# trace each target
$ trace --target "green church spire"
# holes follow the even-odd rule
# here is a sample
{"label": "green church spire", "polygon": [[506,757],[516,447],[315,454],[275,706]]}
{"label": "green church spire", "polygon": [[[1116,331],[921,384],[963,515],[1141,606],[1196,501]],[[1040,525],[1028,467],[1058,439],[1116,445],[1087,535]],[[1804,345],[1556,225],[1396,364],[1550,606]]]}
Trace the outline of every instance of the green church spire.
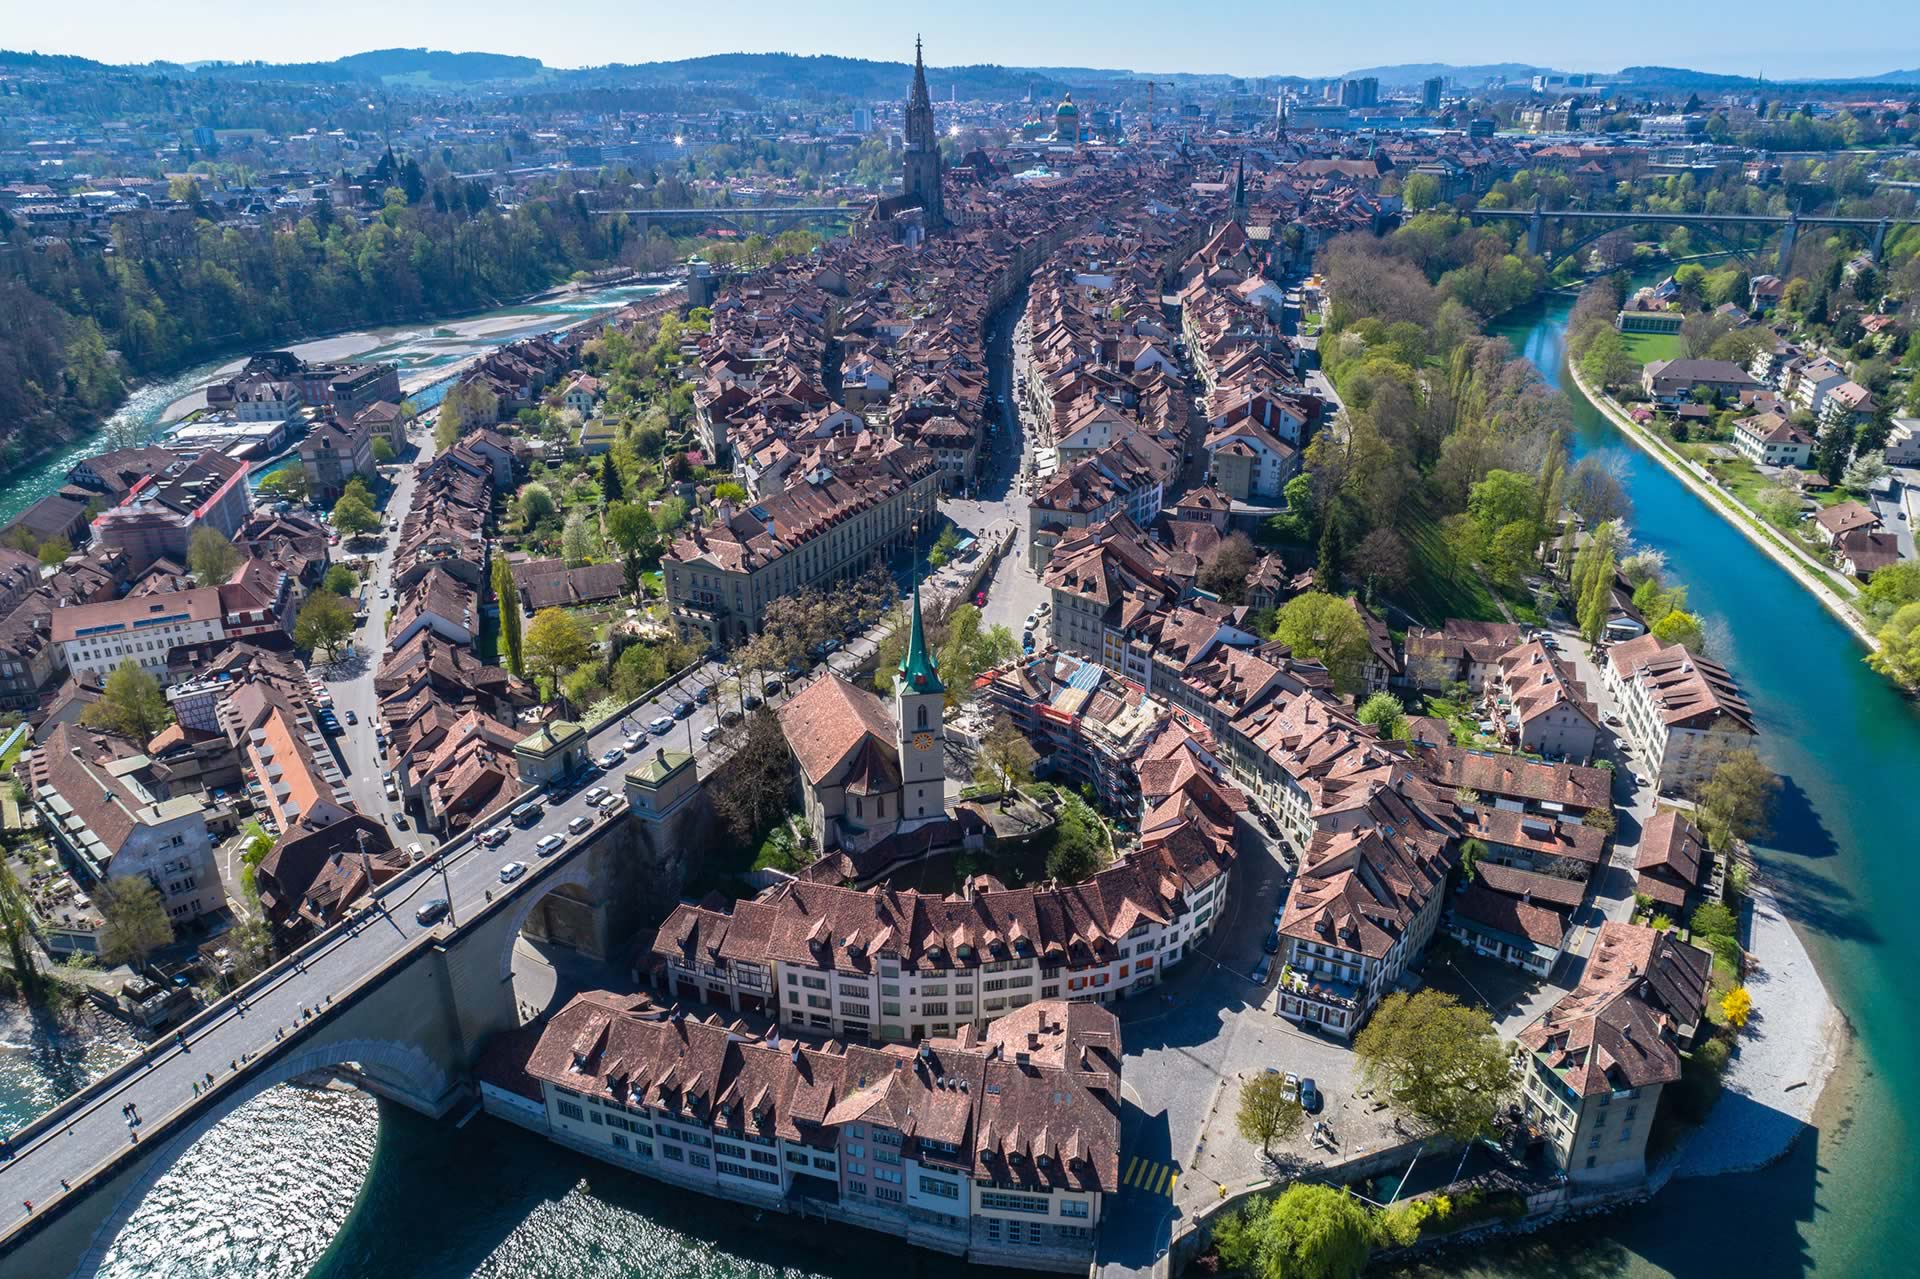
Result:
{"label": "green church spire", "polygon": [[944,693],[944,687],[939,680],[936,666],[927,650],[922,621],[919,588],[916,580],[913,592],[913,610],[908,648],[898,670],[907,690],[919,694]]}

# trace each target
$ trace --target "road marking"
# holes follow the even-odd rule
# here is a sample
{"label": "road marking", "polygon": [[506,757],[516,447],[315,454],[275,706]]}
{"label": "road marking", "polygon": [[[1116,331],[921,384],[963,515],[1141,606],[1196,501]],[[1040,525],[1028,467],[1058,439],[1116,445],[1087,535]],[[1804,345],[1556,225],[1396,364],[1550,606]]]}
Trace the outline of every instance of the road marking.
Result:
{"label": "road marking", "polygon": [[1125,1175],[1121,1178],[1122,1185],[1137,1189],[1151,1196],[1171,1195],[1178,1179],[1177,1169],[1170,1164],[1135,1156],[1130,1160]]}

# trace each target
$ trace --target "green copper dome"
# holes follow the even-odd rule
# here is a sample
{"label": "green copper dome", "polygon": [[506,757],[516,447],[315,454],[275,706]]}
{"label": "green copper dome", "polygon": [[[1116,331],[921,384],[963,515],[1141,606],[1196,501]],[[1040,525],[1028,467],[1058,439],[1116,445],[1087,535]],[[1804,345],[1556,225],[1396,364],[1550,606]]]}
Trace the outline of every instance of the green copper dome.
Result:
{"label": "green copper dome", "polygon": [[936,666],[928,651],[924,635],[918,588],[916,583],[913,598],[913,610],[908,649],[897,671],[910,691],[919,694],[944,693],[944,687],[939,680]]}

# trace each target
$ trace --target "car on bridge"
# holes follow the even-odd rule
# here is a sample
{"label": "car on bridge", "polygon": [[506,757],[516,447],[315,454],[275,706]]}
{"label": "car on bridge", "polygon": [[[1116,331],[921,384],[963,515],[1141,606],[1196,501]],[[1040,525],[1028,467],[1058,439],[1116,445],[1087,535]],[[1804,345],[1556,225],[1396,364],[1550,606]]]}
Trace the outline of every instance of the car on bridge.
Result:
{"label": "car on bridge", "polygon": [[589,805],[598,808],[611,794],[607,787],[595,786],[587,791],[584,798]]}
{"label": "car on bridge", "polygon": [[541,857],[551,856],[565,845],[565,838],[557,834],[550,834],[541,838],[535,845],[536,850]]}
{"label": "car on bridge", "polygon": [[489,829],[477,836],[477,842],[488,848],[496,848],[505,843],[510,833],[503,826]]}
{"label": "car on bridge", "polygon": [[512,884],[527,873],[528,866],[523,862],[516,860],[507,863],[501,867],[498,873],[500,881],[504,884]]}
{"label": "car on bridge", "polygon": [[579,835],[592,827],[593,819],[589,816],[583,814],[572,819],[568,824],[567,830],[570,834]]}
{"label": "car on bridge", "polygon": [[422,904],[415,912],[416,922],[422,926],[431,926],[447,916],[450,911],[450,903],[444,898],[430,900]]}
{"label": "car on bridge", "polygon": [[621,763],[625,756],[625,752],[619,748],[610,748],[598,757],[597,764],[603,769],[610,769]]}
{"label": "car on bridge", "polygon": [[651,721],[648,726],[650,732],[656,736],[664,736],[672,730],[674,723],[672,718],[662,714]]}
{"label": "car on bridge", "polygon": [[682,700],[674,707],[673,718],[677,720],[683,720],[691,717],[695,711],[695,703],[691,700]]}

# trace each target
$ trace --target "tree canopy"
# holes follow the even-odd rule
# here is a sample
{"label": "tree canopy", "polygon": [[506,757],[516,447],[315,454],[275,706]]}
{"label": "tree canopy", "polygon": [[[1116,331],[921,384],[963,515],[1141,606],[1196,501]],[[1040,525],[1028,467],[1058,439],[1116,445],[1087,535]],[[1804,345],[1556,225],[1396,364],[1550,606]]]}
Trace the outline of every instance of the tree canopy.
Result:
{"label": "tree canopy", "polygon": [[242,554],[232,541],[211,526],[203,525],[196,529],[189,543],[188,564],[197,585],[201,587],[217,586],[226,583],[242,560]]}
{"label": "tree canopy", "polygon": [[130,658],[124,660],[106,679],[101,697],[82,713],[82,723],[130,738],[143,746],[172,721],[173,714],[157,680]]}
{"label": "tree canopy", "polygon": [[1464,1006],[1456,998],[1431,988],[1411,993],[1393,993],[1382,1000],[1354,1043],[1364,1079],[1403,1114],[1431,1130],[1465,1141],[1489,1134],[1510,1085],[1510,1061],[1489,1016],[1481,1009]]}
{"label": "tree canopy", "polygon": [[525,628],[522,659],[529,673],[537,677],[545,677],[552,692],[558,693],[560,679],[590,656],[591,648],[589,638],[572,616],[561,608],[546,608],[537,612]]}
{"label": "tree canopy", "polygon": [[1309,591],[1289,600],[1277,614],[1273,638],[1287,645],[1294,655],[1323,663],[1332,676],[1337,691],[1349,693],[1357,691],[1370,647],[1367,630],[1350,600],[1323,592]]}
{"label": "tree canopy", "polygon": [[354,615],[352,607],[340,596],[326,591],[319,591],[311,595],[303,604],[296,618],[294,637],[296,645],[311,652],[325,649],[330,657],[336,654],[338,645],[352,634],[354,629]]}

